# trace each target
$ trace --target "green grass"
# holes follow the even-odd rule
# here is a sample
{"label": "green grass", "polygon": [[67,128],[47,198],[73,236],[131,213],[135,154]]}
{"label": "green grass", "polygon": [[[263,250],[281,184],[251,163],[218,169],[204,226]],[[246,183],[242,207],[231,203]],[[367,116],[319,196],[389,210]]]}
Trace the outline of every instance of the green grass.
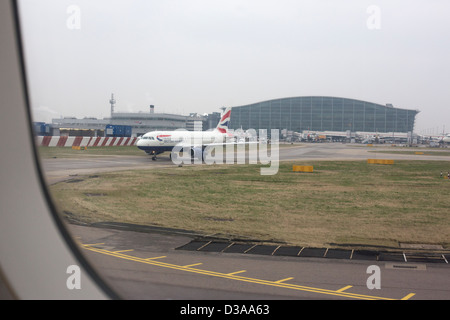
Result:
{"label": "green grass", "polygon": [[[331,243],[348,244],[398,246],[398,242],[438,244],[448,247],[450,230],[450,181],[439,177],[440,171],[450,171],[450,161],[395,161],[395,165],[375,165],[360,161],[312,161],[308,162],[281,162],[278,174],[271,176],[261,176],[259,165],[212,165],[174,167],[169,169],[136,170],[81,177],[82,181],[71,183],[64,182],[53,185],[51,189],[58,207],[72,218],[87,223],[105,221],[115,221],[195,230],[203,233],[257,239],[269,242],[284,242],[295,245],[325,246]],[[314,166],[314,173],[292,172],[292,164]]]}

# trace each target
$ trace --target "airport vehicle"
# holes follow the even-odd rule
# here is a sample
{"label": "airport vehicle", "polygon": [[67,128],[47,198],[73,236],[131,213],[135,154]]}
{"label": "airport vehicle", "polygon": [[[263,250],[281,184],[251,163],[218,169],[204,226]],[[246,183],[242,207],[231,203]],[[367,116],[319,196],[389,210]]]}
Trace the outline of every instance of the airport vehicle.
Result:
{"label": "airport vehicle", "polygon": [[166,131],[155,131],[149,132],[143,135],[136,144],[138,148],[146,152],[147,154],[152,155],[152,160],[156,160],[156,156],[164,152],[170,151],[172,157],[172,152],[176,146],[178,151],[189,152],[192,159],[193,158],[202,158],[204,150],[207,146],[218,145],[224,145],[228,143],[234,143],[234,135],[228,131],[228,125],[231,114],[231,108],[227,106],[222,113],[221,118],[216,128],[211,131],[188,131],[184,130]]}

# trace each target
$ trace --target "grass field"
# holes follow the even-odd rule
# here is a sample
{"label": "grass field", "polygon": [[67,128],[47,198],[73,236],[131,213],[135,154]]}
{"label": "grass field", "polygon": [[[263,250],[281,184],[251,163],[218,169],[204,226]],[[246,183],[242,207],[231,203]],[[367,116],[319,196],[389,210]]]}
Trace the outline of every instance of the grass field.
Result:
{"label": "grass field", "polygon": [[50,187],[58,208],[69,218],[87,223],[106,221],[123,222],[194,230],[205,234],[261,240],[267,242],[282,242],[293,245],[320,246],[356,244],[362,246],[383,246],[398,247],[399,242],[414,243],[441,244],[447,249],[450,245],[450,180],[440,178],[440,171],[450,171],[450,161],[395,161],[394,165],[371,165],[363,161],[314,161],[310,162],[295,162],[296,165],[314,165],[314,173],[292,173],[292,163],[282,161],[278,174],[271,176],[260,176],[259,165],[211,165],[174,167],[169,169],[134,170],[83,177],[78,176],[76,180],[58,183]]}

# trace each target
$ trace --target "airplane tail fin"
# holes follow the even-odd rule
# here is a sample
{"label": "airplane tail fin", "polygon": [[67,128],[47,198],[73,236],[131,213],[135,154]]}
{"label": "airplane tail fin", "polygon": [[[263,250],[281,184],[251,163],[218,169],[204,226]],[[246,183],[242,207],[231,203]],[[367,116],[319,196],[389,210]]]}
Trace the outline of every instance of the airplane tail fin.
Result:
{"label": "airplane tail fin", "polygon": [[231,114],[231,107],[226,107],[223,112],[221,116],[221,118],[216,128],[216,130],[222,133],[227,133],[228,131],[228,125],[230,120]]}

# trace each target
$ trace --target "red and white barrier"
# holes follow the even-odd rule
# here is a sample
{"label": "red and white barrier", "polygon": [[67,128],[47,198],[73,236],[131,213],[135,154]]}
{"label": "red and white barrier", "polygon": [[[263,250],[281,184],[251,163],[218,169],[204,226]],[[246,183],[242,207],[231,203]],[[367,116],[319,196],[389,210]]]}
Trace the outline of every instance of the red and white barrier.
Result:
{"label": "red and white barrier", "polygon": [[129,137],[91,137],[69,136],[37,136],[36,141],[38,146],[57,147],[91,147],[124,146],[131,146],[136,144],[137,138]]}

